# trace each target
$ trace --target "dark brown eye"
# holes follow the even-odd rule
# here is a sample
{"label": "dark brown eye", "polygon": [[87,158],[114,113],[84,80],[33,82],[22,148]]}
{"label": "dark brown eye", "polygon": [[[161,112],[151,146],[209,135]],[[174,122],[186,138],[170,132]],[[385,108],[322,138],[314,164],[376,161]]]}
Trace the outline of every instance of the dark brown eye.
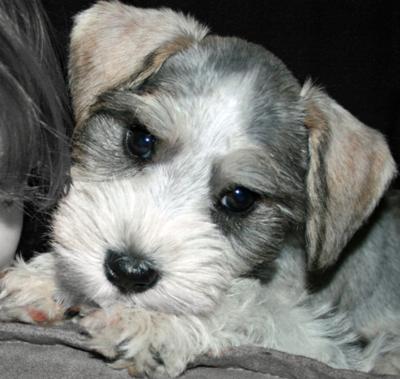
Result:
{"label": "dark brown eye", "polygon": [[222,196],[220,200],[220,204],[226,209],[232,212],[244,212],[249,210],[253,206],[257,199],[258,199],[259,195],[244,187],[238,186],[232,190],[226,193]]}
{"label": "dark brown eye", "polygon": [[150,160],[154,153],[154,149],[156,138],[145,129],[137,127],[128,130],[126,134],[125,141],[125,145],[128,153],[134,156],[143,160]]}

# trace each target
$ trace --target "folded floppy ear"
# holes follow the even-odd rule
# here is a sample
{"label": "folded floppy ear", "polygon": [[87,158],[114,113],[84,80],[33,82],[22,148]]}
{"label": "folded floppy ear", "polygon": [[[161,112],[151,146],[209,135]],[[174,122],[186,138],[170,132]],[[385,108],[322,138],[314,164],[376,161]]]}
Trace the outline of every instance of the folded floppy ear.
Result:
{"label": "folded floppy ear", "polygon": [[368,127],[363,124],[322,91],[314,87],[310,83],[306,83],[301,93],[306,105],[306,125],[309,130],[309,169],[307,179],[308,203],[308,212],[306,224],[306,233],[308,256],[308,266],[310,270],[319,270],[335,263],[345,245],[374,209],[396,172],[395,164],[385,140],[381,133]]}
{"label": "folded floppy ear", "polygon": [[78,127],[87,117],[90,106],[95,102],[98,95],[130,79],[138,81],[143,80],[159,69],[165,60],[173,54],[204,38],[208,30],[193,19],[168,9],[144,9],[126,5],[116,1],[101,1],[76,16],[71,36],[69,68],[70,85],[72,94],[74,111]]}

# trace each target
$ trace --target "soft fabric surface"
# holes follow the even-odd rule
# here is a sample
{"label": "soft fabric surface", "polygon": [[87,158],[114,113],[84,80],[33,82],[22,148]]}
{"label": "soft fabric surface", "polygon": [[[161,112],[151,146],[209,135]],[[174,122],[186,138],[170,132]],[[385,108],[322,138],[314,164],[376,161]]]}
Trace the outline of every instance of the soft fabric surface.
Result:
{"label": "soft fabric surface", "polygon": [[[43,327],[12,323],[0,323],[0,378],[17,379],[38,378],[42,379],[75,378],[105,378],[109,379],[130,378],[126,371],[117,371],[108,367],[106,363],[91,353],[85,346],[85,339],[76,326],[72,324],[55,327]],[[367,374],[344,370],[336,370],[316,361],[307,358],[285,354],[277,351],[251,347],[242,347],[233,349],[220,358],[200,357],[193,365],[181,378],[186,379],[192,378],[201,379],[294,379],[298,378],[315,379],[350,379],[397,378],[394,376],[387,376]]]}

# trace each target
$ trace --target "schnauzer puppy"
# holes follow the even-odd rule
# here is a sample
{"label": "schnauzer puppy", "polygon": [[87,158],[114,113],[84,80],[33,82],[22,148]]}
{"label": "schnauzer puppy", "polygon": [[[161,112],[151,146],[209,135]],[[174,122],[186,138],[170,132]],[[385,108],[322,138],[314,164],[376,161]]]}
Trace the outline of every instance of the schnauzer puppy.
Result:
{"label": "schnauzer puppy", "polygon": [[140,9],[117,2],[100,2],[76,17],[71,39],[69,73],[76,122],[71,190],[60,203],[53,222],[53,252],[35,257],[30,263],[18,262],[1,279],[0,319],[45,322],[61,319],[66,308],[79,304],[94,308],[79,321],[90,332],[90,345],[120,368],[128,368],[131,374],[178,376],[199,353],[219,354],[233,345],[249,344],[273,348],[318,359],[334,367],[390,372],[390,356],[399,353],[400,259],[398,252],[400,229],[400,196],[395,194],[380,200],[397,170],[383,135],[364,125],[321,90],[308,83],[301,87],[282,62],[262,47],[236,38],[217,37],[191,18],[167,9]]}

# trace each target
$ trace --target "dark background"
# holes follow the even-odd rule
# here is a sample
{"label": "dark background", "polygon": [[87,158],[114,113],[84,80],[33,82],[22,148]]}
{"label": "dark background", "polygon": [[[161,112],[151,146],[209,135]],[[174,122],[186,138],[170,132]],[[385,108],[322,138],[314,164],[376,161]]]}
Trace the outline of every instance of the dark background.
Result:
{"label": "dark background", "polygon": [[[328,93],[363,122],[382,131],[387,137],[396,160],[400,162],[400,1],[380,0],[266,0],[253,1],[225,0],[163,0],[127,0],[124,2],[143,7],[155,7],[166,6],[189,13],[210,27],[212,32],[222,35],[234,35],[263,45],[282,59],[301,82],[310,77],[319,84],[324,86]],[[59,43],[60,51],[65,65],[67,60],[68,35],[71,29],[73,15],[91,5],[95,1],[81,0],[42,0],[55,29],[55,36]],[[31,255],[32,247],[37,250],[47,250],[47,245],[40,236],[46,228],[41,220],[33,216],[34,222],[28,217],[25,224],[23,242],[20,248],[25,255]],[[400,179],[393,185],[400,189]]]}
{"label": "dark background", "polygon": [[[380,0],[261,0],[257,1],[223,0],[210,1],[182,0],[126,0],[125,3],[143,7],[155,7],[166,6],[189,13],[210,27],[213,33],[224,35],[233,35],[261,44],[281,58],[301,82],[310,77],[319,84],[324,86],[328,93],[363,122],[382,131],[387,137],[396,160],[400,161],[400,1]],[[65,62],[67,53],[66,48],[74,14],[89,7],[95,1],[81,0],[42,0],[55,28]],[[398,179],[395,186],[399,187],[400,182]]]}

